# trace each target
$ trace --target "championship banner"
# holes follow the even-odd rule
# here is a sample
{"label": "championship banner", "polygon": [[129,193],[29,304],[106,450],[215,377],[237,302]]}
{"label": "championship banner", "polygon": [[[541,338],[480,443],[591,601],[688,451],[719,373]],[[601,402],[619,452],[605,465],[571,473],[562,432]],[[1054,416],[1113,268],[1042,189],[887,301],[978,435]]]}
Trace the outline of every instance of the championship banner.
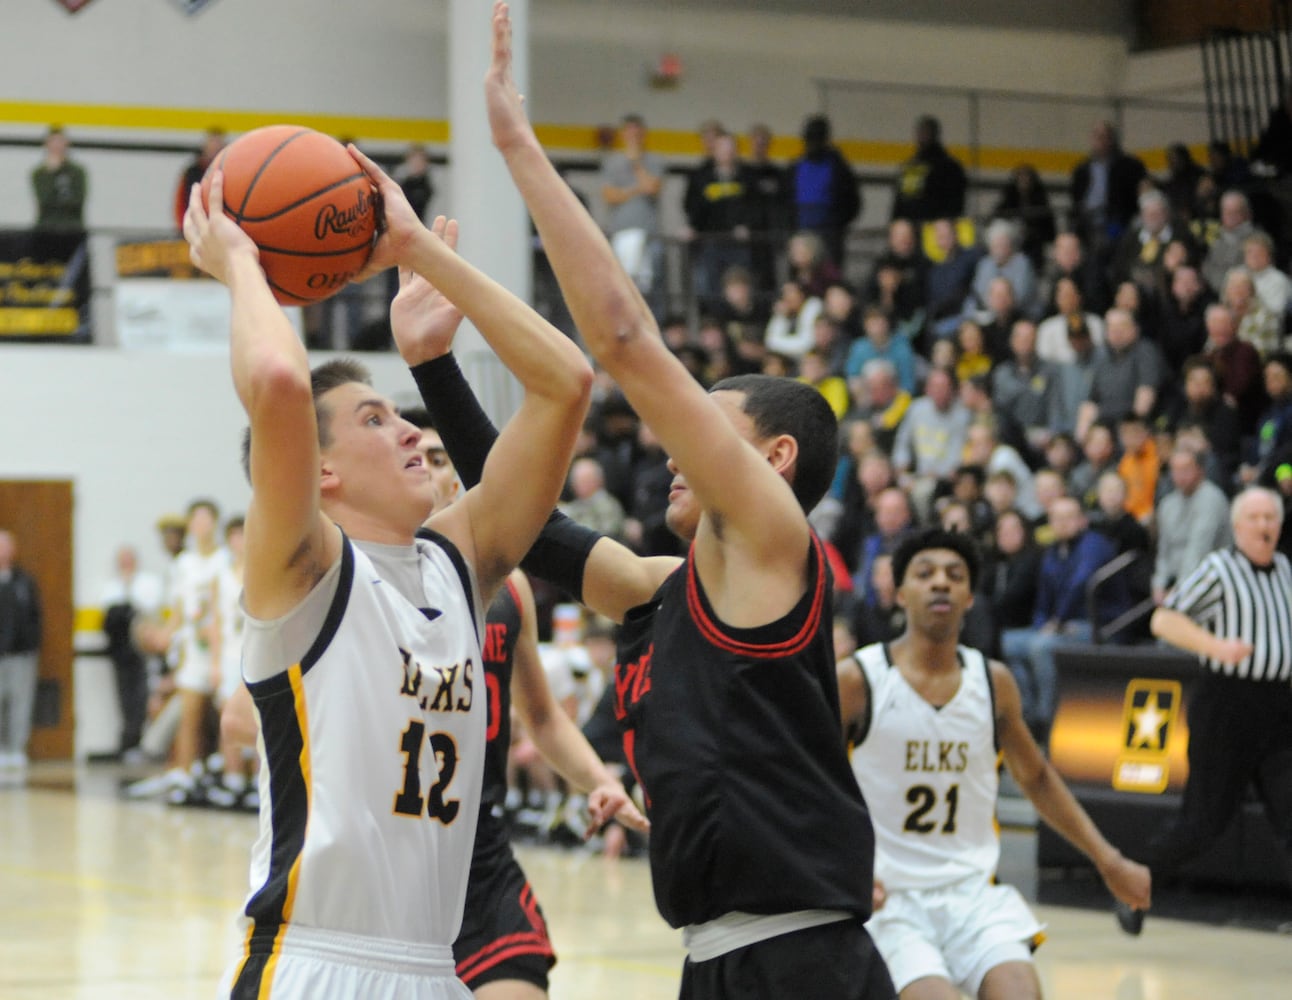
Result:
{"label": "championship banner", "polygon": [[192,16],[199,13],[214,0],[173,0],[185,14]]}
{"label": "championship banner", "polygon": [[57,0],[69,13],[74,14],[78,13],[89,4],[92,0]]}
{"label": "championship banner", "polygon": [[86,342],[90,340],[89,309],[91,285],[87,240],[83,232],[66,233],[26,230],[0,230],[0,340],[53,340]]}

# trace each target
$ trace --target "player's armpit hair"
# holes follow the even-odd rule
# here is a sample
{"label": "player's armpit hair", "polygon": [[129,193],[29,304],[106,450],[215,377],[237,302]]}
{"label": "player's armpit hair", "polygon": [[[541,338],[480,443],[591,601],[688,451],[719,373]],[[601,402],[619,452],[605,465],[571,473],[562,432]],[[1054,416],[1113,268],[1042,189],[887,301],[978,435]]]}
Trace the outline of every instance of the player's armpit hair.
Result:
{"label": "player's armpit hair", "polygon": [[479,483],[487,455],[499,433],[481,407],[452,354],[447,354],[413,367],[410,371],[422,400],[465,487],[470,489]]}

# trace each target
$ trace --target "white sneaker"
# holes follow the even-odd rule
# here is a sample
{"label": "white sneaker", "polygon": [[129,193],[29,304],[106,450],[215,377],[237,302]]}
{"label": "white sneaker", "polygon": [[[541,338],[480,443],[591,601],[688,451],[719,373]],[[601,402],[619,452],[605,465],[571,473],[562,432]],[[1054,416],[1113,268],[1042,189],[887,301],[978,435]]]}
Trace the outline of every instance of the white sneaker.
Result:
{"label": "white sneaker", "polygon": [[124,789],[124,794],[127,798],[138,799],[145,799],[154,798],[165,794],[188,783],[183,772],[175,770],[170,770],[159,774],[133,782]]}

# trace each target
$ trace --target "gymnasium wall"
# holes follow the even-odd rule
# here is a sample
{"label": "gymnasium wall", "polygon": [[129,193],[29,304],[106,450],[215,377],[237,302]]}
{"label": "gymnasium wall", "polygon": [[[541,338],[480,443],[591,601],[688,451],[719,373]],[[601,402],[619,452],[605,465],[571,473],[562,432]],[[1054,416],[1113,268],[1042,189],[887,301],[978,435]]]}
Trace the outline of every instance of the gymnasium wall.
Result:
{"label": "gymnasium wall", "polygon": [[[212,123],[237,131],[273,120],[293,119],[357,137],[372,149],[394,151],[413,138],[443,149],[446,139],[445,2],[381,0],[327,7],[312,0],[216,0],[199,16],[186,18],[170,0],[96,0],[74,18],[51,0],[31,0],[6,14],[6,56],[0,63],[0,225],[27,225],[33,214],[26,175],[39,157],[34,144],[50,120],[65,123],[74,139],[153,146],[131,151],[81,149],[75,154],[90,170],[89,224],[137,231],[170,229],[172,189],[187,153],[155,151],[158,146],[188,147]],[[716,117],[739,129],[763,119],[785,140],[777,150],[787,157],[804,114],[826,105],[849,152],[862,168],[887,169],[909,150],[911,122],[926,109],[942,114],[950,143],[967,141],[967,122],[955,99],[818,85],[825,78],[1080,95],[1196,93],[1198,70],[1194,50],[1130,59],[1119,36],[1054,31],[679,8],[671,4],[532,0],[531,110],[550,146],[573,156],[591,156],[596,126],[637,110],[651,121],[658,149],[685,162],[699,150],[692,132],[703,118]],[[235,461],[241,418],[224,358],[9,345],[0,354],[0,478],[72,477],[76,482],[75,593],[79,605],[94,605],[115,546],[132,541],[153,570],[162,565],[152,521],[199,495],[214,496],[227,511],[243,509],[248,495]],[[1002,105],[991,120],[989,142],[1001,151],[1046,150],[1070,159],[1082,150],[1092,115],[1085,110]],[[664,49],[682,55],[686,77],[675,91],[648,88],[647,68]],[[397,359],[373,357],[378,389],[396,395],[412,389]],[[1156,136],[1145,123],[1138,138],[1144,147],[1181,137],[1171,125]],[[436,207],[452,204],[445,170]]]}

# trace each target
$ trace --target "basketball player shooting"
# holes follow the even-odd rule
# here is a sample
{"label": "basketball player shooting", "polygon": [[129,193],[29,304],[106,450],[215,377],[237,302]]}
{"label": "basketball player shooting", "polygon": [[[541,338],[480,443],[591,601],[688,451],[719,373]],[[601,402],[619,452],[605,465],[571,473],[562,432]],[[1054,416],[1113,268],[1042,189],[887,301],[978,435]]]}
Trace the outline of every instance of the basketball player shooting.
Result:
{"label": "basketball player shooting", "polygon": [[451,947],[460,927],[479,802],[486,740],[486,699],[480,674],[482,609],[533,541],[558,496],[588,401],[592,372],[574,344],[506,290],[472,267],[420,223],[395,182],[355,151],[384,200],[385,233],[374,249],[370,271],[397,264],[422,274],[464,310],[526,391],[474,490],[431,520],[432,538],[415,541],[415,533],[432,510],[434,492],[415,428],[369,385],[360,365],[335,360],[311,372],[303,345],[271,294],[251,239],[223,212],[221,172],[212,177],[209,215],[195,186],[183,226],[194,263],[228,286],[232,297],[231,363],[236,391],[249,418],[252,497],[246,520],[245,606],[248,615],[243,670],[261,720],[268,793],[252,862],[253,890],[245,907],[245,945],[222,981],[223,996],[403,996],[433,1000],[471,995],[455,976]]}

